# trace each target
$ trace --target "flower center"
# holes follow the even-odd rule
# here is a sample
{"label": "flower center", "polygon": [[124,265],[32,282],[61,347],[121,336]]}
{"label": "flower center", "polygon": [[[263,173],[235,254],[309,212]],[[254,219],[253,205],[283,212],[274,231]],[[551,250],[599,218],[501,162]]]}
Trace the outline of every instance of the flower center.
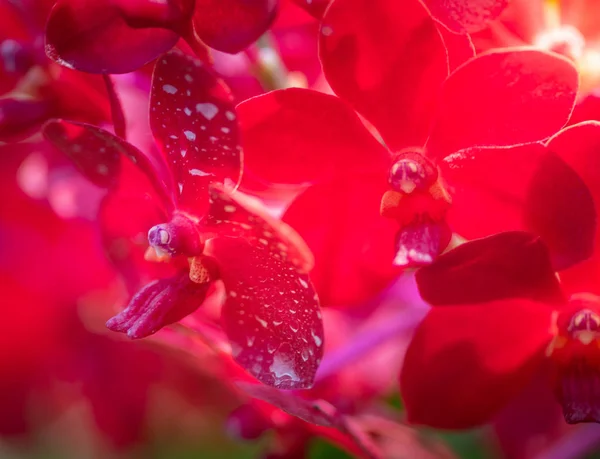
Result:
{"label": "flower center", "polygon": [[195,222],[187,216],[181,213],[175,213],[170,222],[156,225],[151,228],[148,233],[148,240],[149,244],[154,250],[158,259],[182,254],[190,257],[201,254],[203,250],[203,245]]}

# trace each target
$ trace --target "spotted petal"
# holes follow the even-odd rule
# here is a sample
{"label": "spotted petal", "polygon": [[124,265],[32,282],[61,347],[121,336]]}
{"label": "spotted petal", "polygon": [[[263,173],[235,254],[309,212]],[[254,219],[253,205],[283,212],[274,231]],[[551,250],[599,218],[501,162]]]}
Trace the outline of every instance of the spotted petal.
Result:
{"label": "spotted petal", "polygon": [[500,14],[508,4],[508,0],[425,0],[425,3],[431,12],[433,16],[449,29],[457,33],[469,33],[476,32],[482,29],[490,22],[500,15]]}
{"label": "spotted petal", "polygon": [[381,0],[374,2],[367,0],[334,0],[328,8],[322,21],[320,41],[320,55],[325,76],[335,93],[347,101],[376,127],[390,148],[395,149],[424,144],[432,115],[435,95],[448,73],[447,55],[442,38],[437,30],[435,22],[419,0]]}
{"label": "spotted petal", "polygon": [[310,271],[314,264],[314,259],[310,250],[304,241],[292,227],[268,214],[264,206],[257,200],[241,193],[230,193],[223,186],[213,185],[210,191],[210,209],[206,219],[203,223],[205,231],[214,232],[220,236],[230,236],[242,238],[254,245],[263,247],[270,251],[274,257],[293,264],[305,272]]}
{"label": "spotted petal", "polygon": [[234,103],[228,88],[214,73],[199,60],[175,50],[162,57],[157,63],[153,75],[150,105],[150,124],[153,134],[166,158],[178,187],[178,200],[181,208],[190,211],[199,216],[203,215],[208,207],[208,187],[211,183],[228,182],[233,185],[239,182],[241,171],[241,150]]}
{"label": "spotted petal", "polygon": [[520,49],[508,49],[479,55],[454,71],[443,85],[438,102],[436,114],[427,146],[430,156],[443,157],[469,147],[508,146],[544,140],[554,134],[566,124],[573,108],[578,86],[578,73],[570,61],[557,55],[536,50]]}
{"label": "spotted petal", "polygon": [[48,140],[69,157],[80,171],[91,181],[99,186],[107,188],[114,188],[119,180],[122,167],[131,167],[130,165],[124,166],[121,162],[121,155],[127,157],[146,177],[164,206],[168,210],[173,207],[172,199],[170,195],[171,184],[162,164],[157,160],[143,153],[132,145],[120,138],[100,128],[91,125],[61,120],[51,120],[43,126],[43,134]]}
{"label": "spotted petal", "polygon": [[254,246],[239,238],[222,237],[211,240],[207,245],[207,252],[217,260],[227,295],[222,311],[223,324],[232,346],[232,353],[236,361],[261,382],[282,389],[297,389],[311,387],[323,353],[323,326],[317,296],[309,278],[290,263],[274,257],[266,248]]}

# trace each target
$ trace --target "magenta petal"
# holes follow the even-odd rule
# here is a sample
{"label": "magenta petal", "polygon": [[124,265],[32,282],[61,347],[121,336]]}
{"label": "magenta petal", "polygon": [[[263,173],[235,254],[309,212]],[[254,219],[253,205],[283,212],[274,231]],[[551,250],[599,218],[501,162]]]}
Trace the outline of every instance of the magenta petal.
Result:
{"label": "magenta petal", "polygon": [[5,141],[13,141],[30,136],[39,126],[44,121],[56,110],[52,103],[46,100],[22,99],[11,97],[0,98],[0,140]]}
{"label": "magenta petal", "polygon": [[257,246],[252,246],[242,239],[234,238],[218,238],[212,240],[207,247],[218,263],[227,296],[222,312],[224,327],[232,346],[232,354],[236,361],[261,382],[282,389],[295,389],[308,388],[313,385],[315,374],[323,354],[324,334],[318,298],[308,276],[298,270],[290,263],[274,257],[268,250]]}
{"label": "magenta petal", "polygon": [[68,156],[88,180],[101,187],[110,188],[114,187],[118,182],[121,170],[120,154],[126,156],[149,180],[167,210],[173,207],[171,195],[171,184],[161,164],[124,140],[100,128],[88,124],[58,120],[50,120],[44,126],[42,131],[47,140]]}
{"label": "magenta petal", "polygon": [[90,73],[126,73],[138,69],[173,47],[179,39],[178,33],[162,28],[134,28],[127,23],[120,9],[113,2],[98,0],[61,0],[56,3],[49,16],[46,28],[46,54],[52,59],[65,66]]}
{"label": "magenta petal", "polygon": [[263,247],[270,251],[272,256],[294,265],[306,272],[310,271],[314,264],[314,259],[310,250],[302,238],[287,224],[270,216],[260,201],[240,193],[229,194],[224,188],[214,184],[210,191],[210,208],[206,219],[203,223],[205,232],[214,232],[220,236],[229,236],[242,238],[254,245]]}
{"label": "magenta petal", "polygon": [[169,164],[178,187],[180,207],[199,216],[203,215],[208,207],[208,186],[212,183],[226,183],[237,185],[241,174],[241,150],[234,103],[228,87],[214,72],[197,59],[174,50],[161,58],[157,63],[153,75],[150,105],[150,123],[152,131]]}
{"label": "magenta petal", "polygon": [[194,17],[194,28],[199,37],[209,46],[217,50],[233,54],[241,51],[258,39],[269,27],[275,18],[279,0],[196,0],[195,4],[196,11]]}
{"label": "magenta petal", "polygon": [[485,28],[488,23],[496,19],[508,4],[508,0],[425,0],[424,2],[431,12],[433,16],[449,29],[458,33],[473,33]]}
{"label": "magenta petal", "polygon": [[187,271],[171,278],[158,280],[151,283],[142,288],[130,301],[125,309],[106,323],[107,327],[113,331],[126,333],[130,338],[136,339],[145,337],[155,333],[162,328],[178,321],[195,311],[203,302],[211,285],[210,283],[197,284],[190,280]]}

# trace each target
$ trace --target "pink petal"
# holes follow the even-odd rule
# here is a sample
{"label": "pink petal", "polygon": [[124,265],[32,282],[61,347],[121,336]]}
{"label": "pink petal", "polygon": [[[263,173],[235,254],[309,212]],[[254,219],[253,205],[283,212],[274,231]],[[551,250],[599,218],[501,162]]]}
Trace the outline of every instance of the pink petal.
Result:
{"label": "pink petal", "polygon": [[456,305],[480,303],[508,298],[523,298],[546,303],[560,304],[565,301],[559,282],[555,275],[546,246],[534,235],[528,233],[515,231],[502,233],[465,243],[437,258],[435,262],[420,269],[415,276],[423,299],[433,305]]}
{"label": "pink petal", "polygon": [[222,318],[225,330],[232,344],[232,355],[239,364],[263,383],[283,389],[297,389],[311,387],[323,353],[323,327],[317,296],[307,275],[299,271],[290,263],[274,257],[267,249],[257,246],[252,246],[241,238],[214,238],[207,247],[209,254],[216,258],[227,293],[227,297],[222,310]]}
{"label": "pink petal", "polygon": [[312,186],[300,195],[287,210],[283,217],[304,239],[315,256],[315,266],[310,274],[323,305],[340,305],[359,304],[375,296],[391,283],[398,273],[398,268],[393,267],[395,251],[395,239],[398,226],[394,221],[380,216],[379,208],[382,195],[389,188],[386,170],[379,174],[352,175],[336,181]]}
{"label": "pink petal", "polygon": [[198,284],[191,281],[186,271],[173,277],[152,282],[139,291],[130,301],[127,307],[117,315],[107,321],[106,326],[113,331],[126,333],[131,339],[139,339],[155,333],[163,327],[181,320],[201,306],[208,293],[211,283]]}
{"label": "pink petal", "polygon": [[148,179],[166,209],[171,209],[173,205],[170,195],[170,183],[162,170],[161,165],[122,139],[100,128],[82,123],[78,123],[61,120],[51,120],[43,126],[43,134],[47,139],[70,158],[83,175],[98,186],[112,188],[118,183],[123,165],[120,159],[120,154],[126,156]]}
{"label": "pink petal", "polygon": [[264,188],[268,189],[278,184],[299,186],[329,180],[338,175],[368,170],[383,170],[390,166],[389,153],[366,129],[352,108],[339,98],[311,90],[295,88],[271,92],[245,101],[237,107],[244,141],[244,179],[241,187],[246,190],[259,191]]}
{"label": "pink petal", "polygon": [[265,207],[255,199],[240,193],[229,194],[222,186],[212,185],[210,192],[211,205],[206,219],[203,223],[205,232],[213,232],[220,236],[229,236],[242,238],[251,243],[268,249],[274,257],[290,263],[306,272],[310,271],[314,264],[314,259],[310,250],[295,230],[280,220],[274,218],[267,213]]}
{"label": "pink petal", "polygon": [[125,73],[138,69],[173,47],[179,38],[178,33],[162,28],[134,28],[127,23],[123,14],[117,5],[112,2],[96,0],[61,0],[56,3],[49,16],[46,28],[46,52],[49,57],[59,63],[75,69],[91,73]]}
{"label": "pink petal", "polygon": [[258,39],[269,27],[275,18],[277,12],[278,0],[195,0],[194,28],[199,37],[210,47],[225,52],[233,54],[241,51]]}
{"label": "pink petal", "polygon": [[382,0],[375,2],[367,0],[334,0],[327,10],[321,26],[320,55],[325,75],[335,93],[350,102],[353,107],[375,125],[390,148],[395,150],[410,146],[422,145],[426,139],[431,119],[435,95],[448,73],[447,59],[444,44],[433,20],[419,0]]}
{"label": "pink petal", "polygon": [[578,86],[578,73],[569,61],[557,55],[535,50],[501,50],[480,55],[460,67],[446,80],[439,98],[437,112],[427,147],[431,155],[441,157],[466,148],[478,146],[507,146],[543,140],[557,132],[568,120],[573,107]]}
{"label": "pink petal", "polygon": [[10,97],[5,97],[0,100],[0,140],[5,141],[14,142],[28,137],[32,135],[46,119],[56,114],[56,107],[49,101],[45,100],[25,99]]}
{"label": "pink petal", "polygon": [[434,17],[452,31],[459,33],[469,33],[476,32],[486,27],[487,24],[497,18],[508,4],[508,0],[425,0],[425,3]]}
{"label": "pink petal", "polygon": [[197,59],[174,50],[158,60],[153,75],[150,106],[150,124],[153,134],[169,164],[179,191],[178,198],[180,207],[199,216],[203,215],[208,207],[208,186],[212,183],[229,182],[233,185],[238,183],[241,173],[241,150],[235,109],[229,89],[212,71]]}

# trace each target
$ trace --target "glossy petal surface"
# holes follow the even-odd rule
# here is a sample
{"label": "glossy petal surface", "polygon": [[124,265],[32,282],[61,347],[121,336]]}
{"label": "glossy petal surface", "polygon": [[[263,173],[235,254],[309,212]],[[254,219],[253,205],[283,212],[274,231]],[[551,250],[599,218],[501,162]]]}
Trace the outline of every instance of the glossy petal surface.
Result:
{"label": "glossy petal surface", "polygon": [[539,51],[522,49],[495,51],[480,55],[457,69],[445,82],[438,101],[437,111],[427,147],[431,156],[442,157],[466,148],[478,146],[507,146],[543,140],[557,132],[568,120],[573,107],[578,85],[578,74],[570,62],[556,55]]}
{"label": "glossy petal surface", "polygon": [[473,305],[434,307],[417,329],[407,351],[401,376],[400,383],[409,422],[440,428],[470,428],[487,422],[504,406],[526,386],[543,358],[544,347],[550,342],[551,308],[539,303],[522,300],[507,300]]}
{"label": "glossy petal surface", "polygon": [[254,245],[266,248],[274,257],[293,264],[305,272],[310,271],[314,264],[314,257],[304,241],[293,228],[281,221],[270,216],[260,201],[240,193],[229,194],[223,187],[214,184],[210,191],[211,202],[209,212],[204,223],[204,231],[213,232],[219,236],[229,236],[242,238]]}
{"label": "glossy petal surface", "polygon": [[389,166],[389,155],[386,150],[367,130],[356,114],[348,104],[336,97],[305,89],[292,88],[268,93],[245,101],[237,106],[244,144],[244,173],[243,188],[257,191],[272,184],[303,185],[329,180],[341,174],[362,171],[366,169],[382,170]]}
{"label": "glossy petal surface", "polygon": [[515,297],[555,303],[564,301],[559,282],[555,275],[547,248],[535,235],[522,232],[507,232],[466,243],[438,257],[434,263],[419,270],[415,276],[423,299],[433,305],[469,304]]}
{"label": "glossy petal surface", "polygon": [[290,263],[274,257],[265,247],[253,246],[240,238],[218,238],[212,240],[207,248],[218,263],[227,294],[222,313],[224,327],[232,345],[232,355],[239,364],[263,383],[282,389],[293,389],[312,387],[315,374],[323,354],[323,327],[317,296],[307,275],[300,272]]}
{"label": "glossy petal surface", "polygon": [[380,174],[353,175],[336,181],[312,186],[302,193],[289,207],[283,217],[304,239],[315,256],[315,265],[311,276],[323,305],[340,305],[357,304],[369,299],[381,292],[396,276],[399,270],[392,265],[395,253],[395,236],[399,226],[394,221],[380,216],[379,211],[381,196],[389,188],[385,171]]}
{"label": "glossy petal surface", "polygon": [[327,10],[321,26],[320,55],[325,75],[335,93],[349,102],[360,113],[373,123],[391,149],[424,144],[430,123],[435,95],[448,73],[446,52],[442,39],[431,16],[418,0],[382,0],[375,3],[365,0],[334,0]]}
{"label": "glossy petal surface", "polygon": [[186,271],[176,276],[155,281],[147,285],[134,296],[124,310],[107,322],[106,326],[113,331],[124,332],[131,338],[136,339],[145,337],[155,333],[163,327],[171,324],[180,320],[200,307],[206,297],[211,283],[197,284],[191,281]]}
{"label": "glossy petal surface", "polygon": [[497,18],[508,4],[508,0],[425,0],[425,3],[434,17],[451,30],[458,33],[470,33],[478,31],[482,29],[490,22]]}
{"label": "glossy petal surface", "polygon": [[[598,153],[600,146],[600,123],[594,122],[587,122],[569,127],[551,139],[548,143],[548,149],[560,157],[583,181],[587,186],[593,200],[596,214],[594,244],[595,250],[592,257],[561,273],[561,278],[572,293],[584,291],[590,291],[596,293],[600,293],[596,287],[600,278],[600,267],[597,256],[600,240],[599,229],[597,220],[600,210],[600,177],[599,173],[600,159]],[[571,205],[581,208],[587,201],[573,200]],[[575,234],[581,235],[578,230]]]}
{"label": "glossy petal surface", "polygon": [[157,63],[153,75],[150,107],[150,123],[152,131],[171,168],[177,186],[179,206],[201,217],[206,212],[208,205],[208,186],[214,182],[228,182],[234,185],[239,181],[241,170],[241,149],[234,105],[228,87],[214,73],[199,60],[175,50],[162,57]]}
{"label": "glossy petal surface", "polygon": [[[123,168],[129,169],[133,167],[139,169],[149,181],[164,207],[168,210],[172,209],[171,184],[170,178],[167,174],[162,163],[140,151],[132,145],[120,138],[100,128],[91,125],[60,120],[51,120],[44,125],[43,132],[44,136],[60,150],[69,157],[84,176],[97,185],[106,188],[113,188],[118,182]],[[132,163],[126,165],[121,162],[121,155],[127,157]]]}
{"label": "glossy petal surface", "polygon": [[90,73],[126,73],[139,68],[173,47],[179,38],[178,34],[172,31],[160,28],[134,28],[128,24],[118,6],[111,2],[91,0],[60,0],[53,8],[46,27],[46,53],[52,59],[63,65]]}
{"label": "glossy petal surface", "polygon": [[268,28],[274,19],[277,11],[278,0],[195,0],[194,28],[196,32],[205,43],[212,48],[232,54],[241,51],[258,39]]}

